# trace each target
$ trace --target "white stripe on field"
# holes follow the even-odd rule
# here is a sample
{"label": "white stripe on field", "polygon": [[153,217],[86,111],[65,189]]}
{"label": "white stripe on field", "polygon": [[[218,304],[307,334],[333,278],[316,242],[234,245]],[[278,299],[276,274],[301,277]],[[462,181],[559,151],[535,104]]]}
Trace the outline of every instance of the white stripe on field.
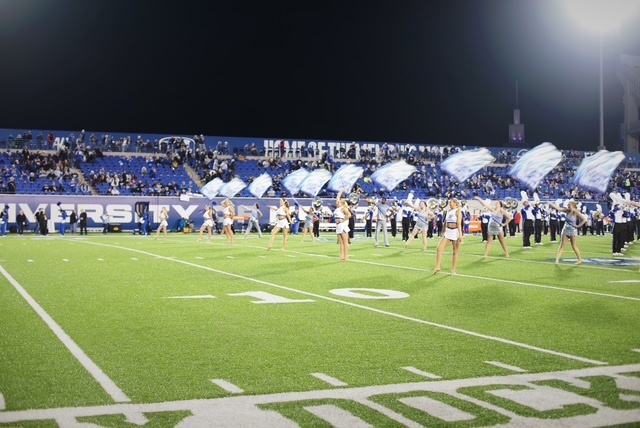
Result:
{"label": "white stripe on field", "polygon": [[225,380],[221,379],[213,379],[210,381],[226,391],[235,394],[241,394],[245,391],[244,390],[233,384]]}
{"label": "white stripe on field", "polygon": [[509,370],[515,372],[521,373],[525,373],[528,371],[527,370],[514,366],[498,362],[492,361],[485,361],[485,363],[498,367]]}
{"label": "white stripe on field", "polygon": [[348,386],[348,384],[340,380],[327,375],[323,373],[311,373],[311,375],[335,387]]}
{"label": "white stripe on field", "polygon": [[405,367],[402,367],[402,369],[406,370],[415,374],[431,379],[441,379],[441,376],[440,376],[423,371],[416,368],[414,367],[409,366]]}
{"label": "white stripe on field", "polygon": [[640,280],[620,280],[618,281],[608,281],[608,283],[640,283]]}
{"label": "white stripe on field", "polygon": [[346,410],[334,405],[318,405],[314,406],[308,406],[302,407],[307,411],[326,422],[330,425],[336,428],[373,428],[373,425],[371,425]]}
{"label": "white stripe on field", "polygon": [[[494,336],[487,335],[455,327],[419,319],[371,307],[322,295],[316,294],[293,288],[276,284],[250,277],[220,270],[177,259],[172,259],[141,250],[96,242],[87,242],[85,243],[93,245],[121,249],[153,257],[163,258],[174,262],[243,280],[316,298],[393,317],[422,324],[444,329],[471,336],[493,341],[534,351],[557,356],[596,365],[607,365],[608,363],[539,347]],[[408,269],[424,271],[423,269],[413,268]]]}
{"label": "white stripe on field", "polygon": [[171,299],[215,299],[216,297],[212,295],[199,295],[195,296],[174,296],[166,297],[164,298]]}
{"label": "white stripe on field", "polygon": [[0,411],[1,411],[6,409],[6,405],[3,394],[1,392],[0,395]]}
{"label": "white stripe on field", "polygon": [[640,349],[633,349],[632,351],[639,353],[640,353]]}
{"label": "white stripe on field", "polygon": [[94,378],[111,397],[117,402],[129,402],[130,400],[120,388],[97,366],[60,326],[55,321],[1,265],[0,271],[4,276],[35,311],[72,354]]}

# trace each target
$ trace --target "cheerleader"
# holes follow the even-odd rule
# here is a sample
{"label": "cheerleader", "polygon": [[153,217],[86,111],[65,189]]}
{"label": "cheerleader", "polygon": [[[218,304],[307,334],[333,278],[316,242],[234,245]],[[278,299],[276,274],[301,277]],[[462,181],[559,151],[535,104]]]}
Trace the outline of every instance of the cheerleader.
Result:
{"label": "cheerleader", "polygon": [[340,247],[340,261],[348,261],[349,243],[349,220],[352,216],[348,201],[341,198],[343,192],[339,191],[337,198],[337,207],[334,212],[334,217],[336,225],[336,234],[338,238],[338,242]]}
{"label": "cheerleader", "polygon": [[300,205],[300,210],[306,214],[305,221],[303,227],[303,233],[301,243],[303,243],[308,232],[311,237],[312,243],[315,243],[315,235],[313,229],[315,222],[319,220],[314,211],[312,207],[306,209]]}
{"label": "cheerleader", "polygon": [[436,215],[428,209],[427,201],[420,201],[417,207],[409,202],[408,201],[404,203],[414,209],[413,215],[416,220],[415,226],[409,236],[405,245],[405,249],[408,249],[411,243],[420,232],[422,235],[422,251],[427,251],[428,234],[430,223]]}
{"label": "cheerleader", "polygon": [[580,265],[583,261],[577,245],[578,230],[586,223],[586,217],[579,210],[575,201],[569,200],[567,208],[563,208],[551,202],[548,204],[561,213],[566,213],[564,225],[561,231],[561,241],[557,252],[555,264],[558,265],[563,251],[567,241],[570,241],[572,247],[577,257],[576,265]]}
{"label": "cheerleader", "polygon": [[160,236],[160,232],[162,231],[166,240],[167,236],[167,231],[169,215],[167,207],[162,207],[159,216],[160,220],[160,224],[157,230],[156,237],[153,239],[155,240]]}
{"label": "cheerleader", "polygon": [[202,241],[203,233],[206,229],[208,236],[208,241],[212,241],[212,236],[213,220],[212,209],[210,205],[205,205],[205,211],[203,215],[204,222],[199,231],[199,236],[198,241]]}
{"label": "cheerleader", "polygon": [[288,234],[290,226],[291,221],[292,221],[289,209],[289,202],[282,198],[280,201],[280,207],[278,208],[271,207],[271,211],[272,210],[276,211],[276,217],[277,221],[271,233],[270,241],[268,246],[267,251],[271,250],[276,236],[282,230],[283,238],[283,242],[282,251],[285,251],[288,238]]}
{"label": "cheerleader", "polygon": [[452,266],[452,274],[455,276],[458,262],[458,255],[459,245],[463,243],[462,214],[460,210],[461,204],[456,198],[449,199],[449,209],[444,216],[445,220],[444,229],[440,243],[438,245],[436,253],[436,262],[433,274],[436,274],[441,271],[441,264],[443,253],[446,247],[451,243],[453,251]]}
{"label": "cheerleader", "polygon": [[506,244],[504,233],[504,228],[511,220],[511,215],[503,206],[502,201],[495,201],[493,206],[481,199],[480,197],[476,196],[475,199],[479,201],[485,207],[489,210],[489,220],[487,228],[487,241],[485,245],[485,251],[484,258],[488,257],[490,248],[495,236],[497,236],[507,259],[510,257]]}
{"label": "cheerleader", "polygon": [[233,203],[228,198],[221,202],[223,209],[223,234],[226,235],[228,245],[232,245],[234,242],[234,233],[232,229],[233,223],[233,219],[235,215],[235,208]]}

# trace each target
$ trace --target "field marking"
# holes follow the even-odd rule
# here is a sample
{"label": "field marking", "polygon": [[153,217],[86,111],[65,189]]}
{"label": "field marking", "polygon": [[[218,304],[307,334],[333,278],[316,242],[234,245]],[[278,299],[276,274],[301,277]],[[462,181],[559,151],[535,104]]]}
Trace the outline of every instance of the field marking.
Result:
{"label": "field marking", "polygon": [[323,373],[311,373],[312,376],[316,377],[316,378],[336,387],[348,386],[348,384],[336,378],[330,376]]}
{"label": "field marking", "polygon": [[640,353],[640,349],[632,349],[633,353],[634,352]]}
{"label": "field marking", "polygon": [[224,390],[230,393],[236,394],[240,394],[244,393],[244,390],[239,387],[238,386],[227,381],[222,379],[211,379],[211,382],[218,386]]}
{"label": "field marking", "polygon": [[539,347],[494,336],[487,335],[455,327],[424,320],[370,307],[356,303],[341,300],[326,296],[308,292],[233,273],[224,271],[206,266],[202,266],[191,262],[165,257],[141,250],[125,247],[95,242],[85,242],[92,245],[110,247],[135,252],[149,256],[172,261],[212,272],[263,285],[309,296],[385,315],[401,319],[452,331],[463,334],[497,342],[539,352],[595,365],[607,365],[608,363]]}
{"label": "field marking", "polygon": [[618,281],[608,281],[608,283],[640,283],[640,280],[620,280]]}
{"label": "field marking", "polygon": [[501,368],[509,370],[514,372],[521,373],[525,373],[529,371],[519,367],[502,363],[494,361],[485,361],[485,363]]}
{"label": "field marking", "polygon": [[434,374],[423,371],[414,367],[408,366],[404,367],[400,367],[403,369],[418,375],[431,379],[438,380],[436,379],[440,379],[443,377]]}
{"label": "field marking", "polygon": [[164,297],[167,299],[215,299],[216,297],[212,295],[197,295],[195,296],[174,296]]}
{"label": "field marking", "polygon": [[374,428],[372,426],[350,412],[335,405],[327,404],[325,405],[304,406],[304,411],[305,410],[336,428]]}
{"label": "field marking", "polygon": [[1,392],[0,395],[0,411],[2,411],[6,409],[6,405],[3,394]]}
{"label": "field marking", "polygon": [[[456,277],[477,279],[487,281],[491,281],[509,284],[548,289],[559,291],[573,292],[574,293],[592,295],[603,297],[608,297],[625,300],[638,301],[640,302],[640,298],[616,295],[605,293],[594,292],[583,290],[569,289],[555,286],[531,283],[520,281],[503,279],[490,277],[486,277],[457,273]],[[389,267],[400,269],[404,269],[430,273],[434,271],[428,269],[408,267],[390,264],[373,262],[360,260],[350,259],[351,262],[357,263],[368,264],[376,266]],[[450,275],[448,272],[440,272],[439,275]]]}
{"label": "field marking", "polygon": [[102,371],[73,340],[13,277],[0,265],[0,272],[13,286],[41,318],[70,352],[89,373],[116,402],[131,402],[128,396]]}
{"label": "field marking", "polygon": [[[593,405],[599,410],[595,414],[570,416],[562,419],[539,419],[532,415],[524,416],[515,414],[511,405],[494,404],[457,393],[463,387],[492,387],[498,385],[508,385],[521,386],[529,395],[528,406],[534,408],[536,401],[557,393],[567,396],[565,390],[548,387],[532,389],[531,383],[546,381],[561,380],[588,389],[591,383],[579,379],[598,376],[619,379],[632,380],[634,389],[638,387],[638,378],[626,375],[640,370],[640,364],[620,366],[594,367],[553,372],[501,375],[436,381],[412,382],[345,388],[330,388],[317,390],[228,396],[215,398],[199,398],[147,403],[133,403],[2,411],[0,415],[0,423],[16,426],[22,422],[30,422],[31,426],[46,424],[48,420],[53,420],[60,426],[79,426],[77,419],[83,417],[115,415],[126,415],[128,420],[132,412],[144,415],[152,413],[186,411],[191,415],[181,421],[179,426],[202,426],[211,421],[218,422],[218,426],[275,427],[290,427],[295,425],[279,413],[260,409],[264,405],[283,403],[303,403],[313,400],[345,400],[360,403],[387,416],[391,422],[395,421],[400,425],[415,428],[422,426],[389,408],[372,402],[370,398],[386,394],[397,394],[424,397],[426,392],[440,393],[447,397],[461,399],[478,405],[481,409],[494,411],[510,418],[509,426],[542,427],[575,426],[603,426],[626,423],[635,426],[640,419],[637,411],[613,408],[600,400],[577,395],[573,401]],[[621,394],[621,399],[628,400],[627,395]],[[446,399],[437,402],[447,404]],[[415,408],[416,401],[410,400]],[[619,384],[617,388],[626,388]]]}

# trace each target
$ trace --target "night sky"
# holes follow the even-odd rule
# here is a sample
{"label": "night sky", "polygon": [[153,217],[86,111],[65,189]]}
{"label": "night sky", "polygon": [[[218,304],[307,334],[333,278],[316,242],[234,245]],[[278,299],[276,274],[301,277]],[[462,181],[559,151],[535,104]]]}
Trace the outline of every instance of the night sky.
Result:
{"label": "night sky", "polygon": [[[239,2],[169,2],[118,1],[0,0],[0,128],[105,131],[223,136],[401,142],[489,146],[505,146],[516,102],[516,79],[519,87],[519,106],[529,148],[548,140],[561,149],[595,150],[599,140],[599,37],[576,25],[560,6],[560,0],[480,0],[259,3]],[[622,87],[615,74],[620,53],[640,55],[640,16],[604,38],[605,144],[609,150],[620,150],[619,125],[623,120]]]}

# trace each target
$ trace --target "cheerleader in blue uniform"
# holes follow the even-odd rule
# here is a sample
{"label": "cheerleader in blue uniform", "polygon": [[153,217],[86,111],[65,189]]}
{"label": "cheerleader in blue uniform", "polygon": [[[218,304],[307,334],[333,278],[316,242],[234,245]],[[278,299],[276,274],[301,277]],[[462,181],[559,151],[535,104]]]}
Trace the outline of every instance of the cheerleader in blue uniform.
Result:
{"label": "cheerleader in blue uniform", "polygon": [[575,201],[569,200],[566,209],[550,202],[549,205],[554,208],[560,213],[565,213],[565,221],[564,226],[561,232],[561,242],[557,252],[555,264],[558,265],[563,251],[567,241],[570,241],[572,247],[577,257],[577,265],[582,264],[583,261],[579,250],[577,244],[578,231],[586,222],[586,217],[579,210]]}
{"label": "cheerleader in blue uniform", "polygon": [[488,203],[476,195],[475,199],[488,209],[490,216],[487,228],[487,241],[485,245],[485,253],[484,258],[488,257],[490,248],[495,236],[497,236],[507,259],[510,257],[506,244],[504,233],[504,227],[508,224],[511,219],[511,215],[503,206],[502,201],[495,201],[494,205],[492,206]]}

